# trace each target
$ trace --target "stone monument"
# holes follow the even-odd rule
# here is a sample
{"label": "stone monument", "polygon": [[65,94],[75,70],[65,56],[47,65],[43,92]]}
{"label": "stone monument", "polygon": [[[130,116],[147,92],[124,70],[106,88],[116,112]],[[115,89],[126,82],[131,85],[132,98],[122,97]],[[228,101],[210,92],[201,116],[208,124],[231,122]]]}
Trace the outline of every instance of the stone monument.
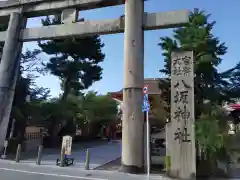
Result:
{"label": "stone monument", "polygon": [[67,135],[68,136],[63,136],[62,143],[62,150],[64,147],[65,151],[65,155],[71,155],[72,143],[72,137]]}
{"label": "stone monument", "polygon": [[195,120],[194,111],[194,85],[193,52],[191,51],[181,51],[177,52],[173,52],[171,58],[171,120],[166,126],[166,154],[170,157],[171,165],[170,169],[168,173],[172,176],[177,178],[188,179],[195,177],[196,173],[196,161],[195,138],[195,133],[194,124]]}

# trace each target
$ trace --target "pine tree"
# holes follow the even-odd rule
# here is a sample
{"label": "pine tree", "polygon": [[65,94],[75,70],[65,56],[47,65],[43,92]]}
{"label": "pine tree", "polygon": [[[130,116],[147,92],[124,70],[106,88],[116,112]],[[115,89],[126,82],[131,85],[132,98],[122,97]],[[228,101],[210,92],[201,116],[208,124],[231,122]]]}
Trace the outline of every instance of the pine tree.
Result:
{"label": "pine tree", "polygon": [[[99,81],[101,79],[102,69],[99,64],[104,60],[105,56],[102,51],[103,44],[99,36],[95,35],[96,36],[83,37],[69,38],[53,40],[45,42],[39,42],[39,46],[41,47],[42,51],[52,56],[49,63],[47,63],[46,67],[53,75],[57,76],[61,80],[61,84],[63,92],[62,99],[66,99],[69,93],[73,93],[77,95],[81,90],[89,88],[95,81]],[[48,17],[41,21],[44,26],[52,25],[61,24],[60,17],[59,19],[57,15],[52,18]]]}
{"label": "pine tree", "polygon": [[[234,67],[224,72],[219,71],[218,66],[223,62],[222,55],[228,52],[224,42],[220,42],[219,38],[215,37],[212,31],[216,22],[215,21],[211,22],[209,20],[210,15],[202,11],[196,10],[190,14],[189,18],[190,20],[189,24],[184,27],[175,29],[174,32],[173,38],[169,37],[161,38],[160,46],[163,50],[164,62],[164,68],[159,71],[163,73],[168,77],[160,82],[160,86],[163,91],[163,96],[169,107],[170,103],[170,94],[171,64],[171,53],[176,50],[180,50],[193,51],[194,55],[194,80],[195,88],[194,90],[195,94],[196,140],[201,146],[196,146],[202,150],[208,150],[203,153],[205,158],[203,159],[199,158],[200,154],[197,155],[197,175],[202,174],[203,175],[214,173],[217,168],[216,163],[219,157],[219,155],[222,151],[227,152],[226,144],[225,139],[227,136],[226,130],[227,124],[227,117],[218,110],[222,110],[222,102],[229,101],[233,98],[240,96],[240,64],[238,64]],[[213,128],[213,132],[209,133],[208,125]],[[207,105],[205,100],[210,101]],[[227,156],[225,152],[225,159]]]}
{"label": "pine tree", "polygon": [[[210,100],[211,102],[215,102],[219,104],[230,99],[234,96],[239,95],[240,89],[235,86],[233,82],[237,80],[236,75],[238,71],[239,67],[237,66],[225,72],[219,72],[218,67],[221,64],[222,60],[221,56],[227,52],[227,48],[223,42],[220,42],[219,38],[215,37],[212,31],[216,22],[209,22],[209,14],[206,15],[204,11],[196,10],[189,15],[190,23],[184,27],[178,28],[174,30],[173,38],[167,37],[161,38],[160,46],[163,50],[164,62],[164,68],[159,71],[167,75],[166,81],[162,81],[160,85],[163,90],[163,94],[166,101],[170,104],[170,94],[169,87],[170,89],[171,59],[171,53],[175,50],[189,50],[194,52],[194,58],[195,92],[196,114],[197,116],[201,114],[201,111],[204,100]],[[233,73],[235,73],[235,77],[232,77]],[[234,90],[234,94],[232,93]]]}

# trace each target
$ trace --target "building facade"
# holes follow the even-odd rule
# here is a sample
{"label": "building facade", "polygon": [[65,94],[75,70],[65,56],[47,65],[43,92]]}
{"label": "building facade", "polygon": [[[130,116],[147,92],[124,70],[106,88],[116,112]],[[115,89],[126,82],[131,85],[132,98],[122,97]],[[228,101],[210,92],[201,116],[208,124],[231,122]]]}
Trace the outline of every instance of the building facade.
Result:
{"label": "building facade", "polygon": [[[160,111],[157,106],[157,103],[153,103],[156,101],[160,101],[161,91],[159,87],[159,84],[161,79],[153,78],[146,78],[144,81],[144,85],[147,85],[148,87],[148,95],[150,106],[149,119],[151,123],[151,125],[155,125],[162,124],[163,119],[160,118],[162,117],[156,117],[156,111]],[[119,103],[120,111],[121,113],[123,106],[123,89],[121,90],[116,92],[112,92],[110,93],[111,97]],[[120,112],[120,114],[119,119],[117,127],[118,127],[118,131],[121,131],[121,123],[122,117]],[[162,128],[161,126],[160,129]]]}

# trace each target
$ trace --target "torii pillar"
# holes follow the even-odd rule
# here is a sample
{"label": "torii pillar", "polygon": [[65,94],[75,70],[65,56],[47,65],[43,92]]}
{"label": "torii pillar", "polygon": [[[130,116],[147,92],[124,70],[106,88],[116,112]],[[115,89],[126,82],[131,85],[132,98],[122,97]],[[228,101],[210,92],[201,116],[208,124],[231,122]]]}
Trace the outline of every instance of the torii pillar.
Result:
{"label": "torii pillar", "polygon": [[125,0],[125,20],[124,43],[124,80],[123,103],[123,120],[122,127],[123,125],[122,138],[122,164],[121,171],[123,172],[138,173],[143,171],[143,138],[144,124],[143,115],[141,107],[142,101],[142,90],[144,82],[144,37],[143,24],[144,8],[144,4],[143,0]]}
{"label": "torii pillar", "polygon": [[15,91],[15,88],[20,69],[20,55],[22,47],[22,43],[19,41],[20,35],[20,29],[24,26],[26,25],[26,19],[23,18],[22,14],[17,12],[13,12],[10,16],[10,18],[6,35],[6,39],[4,45],[1,62],[0,67],[0,129],[0,150],[3,149],[7,131],[11,109]]}

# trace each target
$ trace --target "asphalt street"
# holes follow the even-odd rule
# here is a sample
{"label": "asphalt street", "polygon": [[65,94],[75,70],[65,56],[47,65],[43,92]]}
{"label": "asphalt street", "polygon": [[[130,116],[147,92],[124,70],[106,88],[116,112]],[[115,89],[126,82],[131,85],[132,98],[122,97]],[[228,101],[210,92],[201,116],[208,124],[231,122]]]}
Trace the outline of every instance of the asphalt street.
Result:
{"label": "asphalt street", "polygon": [[[25,164],[21,163],[17,164],[15,162],[4,160],[0,160],[0,180],[145,180],[148,178],[144,175],[133,175],[110,171],[103,171],[93,170],[87,171],[75,168],[67,167],[48,166],[44,165],[41,166]],[[169,180],[169,178],[165,178],[160,176],[151,176],[150,179],[153,180]]]}

